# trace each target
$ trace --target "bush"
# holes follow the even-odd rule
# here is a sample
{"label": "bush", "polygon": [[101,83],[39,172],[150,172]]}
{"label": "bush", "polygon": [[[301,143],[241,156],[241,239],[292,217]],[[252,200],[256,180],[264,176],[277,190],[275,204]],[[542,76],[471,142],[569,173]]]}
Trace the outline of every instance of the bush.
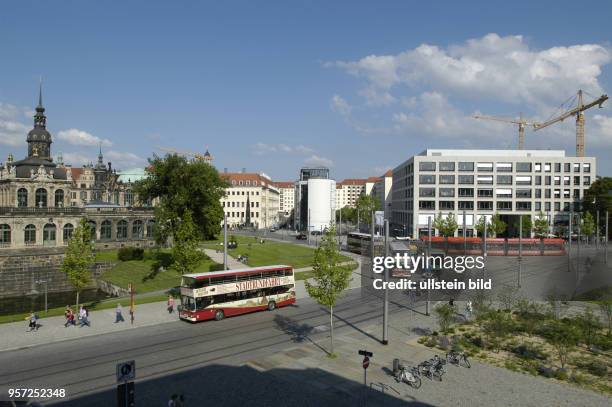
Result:
{"label": "bush", "polygon": [[425,344],[425,346],[430,347],[432,347],[436,346],[438,342],[436,338],[430,337]]}
{"label": "bush", "polygon": [[215,264],[211,264],[209,268],[209,272],[217,271],[221,271],[224,270],[224,265],[219,263],[213,263]]}
{"label": "bush", "polygon": [[484,341],[483,343],[482,337],[478,336],[476,337],[474,337],[470,338],[470,342],[475,346],[481,348],[484,346]]}
{"label": "bush", "polygon": [[538,374],[539,374],[545,377],[550,378],[554,377],[555,373],[554,369],[547,367],[543,365],[539,365],[537,369]]}
{"label": "bush", "polygon": [[592,358],[584,358],[586,359],[581,359],[575,362],[575,365],[579,368],[586,371],[595,376],[602,377],[606,377],[608,368],[606,364],[598,359]]}
{"label": "bush", "polygon": [[554,377],[559,380],[567,380],[568,378],[568,374],[567,369],[561,368],[557,369],[556,369],[554,373]]}
{"label": "bush", "polygon": [[144,249],[142,248],[129,247],[125,247],[119,249],[117,254],[118,260],[122,261],[139,260],[144,260]]}
{"label": "bush", "polygon": [[537,347],[529,344],[522,344],[512,348],[511,352],[515,354],[519,357],[525,359],[532,359],[547,360],[547,354]]}

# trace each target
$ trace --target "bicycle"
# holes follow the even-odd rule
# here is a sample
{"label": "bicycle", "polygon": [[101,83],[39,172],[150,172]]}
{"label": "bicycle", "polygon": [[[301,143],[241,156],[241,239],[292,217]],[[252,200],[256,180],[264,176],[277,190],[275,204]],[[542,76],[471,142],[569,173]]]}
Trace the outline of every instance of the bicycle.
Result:
{"label": "bicycle", "polygon": [[422,383],[420,376],[419,370],[417,367],[413,367],[409,370],[404,366],[400,366],[397,374],[394,379],[398,382],[402,382],[406,383],[412,387],[416,389],[420,388]]}
{"label": "bicycle", "polygon": [[446,371],[445,367],[446,361],[440,358],[437,354],[435,357],[427,361],[425,361],[419,364],[418,367],[419,372],[431,380],[435,377],[438,381],[442,381],[442,376]]}
{"label": "bicycle", "polygon": [[466,353],[460,353],[452,350],[446,354],[446,360],[450,363],[455,364],[458,366],[463,366],[467,368],[471,368],[471,365],[469,361]]}

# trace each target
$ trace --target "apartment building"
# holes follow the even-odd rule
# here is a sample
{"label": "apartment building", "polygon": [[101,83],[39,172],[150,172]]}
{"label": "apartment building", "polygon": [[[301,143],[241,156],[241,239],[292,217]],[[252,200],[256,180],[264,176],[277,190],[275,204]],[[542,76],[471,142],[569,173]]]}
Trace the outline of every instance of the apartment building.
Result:
{"label": "apartment building", "polygon": [[286,217],[291,216],[295,206],[295,182],[275,182],[274,184],[279,191],[279,212],[281,216]]}
{"label": "apartment building", "polygon": [[428,217],[432,219],[439,213],[455,215],[459,225],[458,236],[462,235],[464,212],[465,216],[466,235],[475,236],[475,225],[482,216],[489,218],[498,212],[508,227],[505,234],[510,237],[518,236],[518,221],[520,215],[529,215],[533,221],[541,212],[547,217],[552,234],[568,224],[570,209],[579,210],[584,193],[596,178],[596,159],[592,157],[567,157],[564,151],[552,150],[466,150],[428,149],[402,163],[392,171],[391,201],[391,219],[393,229],[398,233],[414,236],[423,235],[427,230]]}
{"label": "apartment building", "polygon": [[277,226],[279,214],[279,190],[268,176],[263,174],[240,172],[242,173],[224,173],[220,175],[228,181],[230,186],[226,191],[226,196],[220,200],[227,217],[228,226],[232,228],[245,226],[249,227],[253,227],[257,229]]}

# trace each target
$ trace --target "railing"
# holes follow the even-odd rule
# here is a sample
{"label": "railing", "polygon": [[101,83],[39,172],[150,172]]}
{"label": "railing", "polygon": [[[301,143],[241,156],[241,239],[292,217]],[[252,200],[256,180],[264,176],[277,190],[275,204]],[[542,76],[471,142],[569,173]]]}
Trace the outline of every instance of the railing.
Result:
{"label": "railing", "polygon": [[86,215],[92,213],[102,212],[107,213],[123,213],[146,212],[151,212],[155,209],[152,207],[138,207],[102,208],[66,207],[0,207],[0,215],[40,215],[44,214],[49,215]]}

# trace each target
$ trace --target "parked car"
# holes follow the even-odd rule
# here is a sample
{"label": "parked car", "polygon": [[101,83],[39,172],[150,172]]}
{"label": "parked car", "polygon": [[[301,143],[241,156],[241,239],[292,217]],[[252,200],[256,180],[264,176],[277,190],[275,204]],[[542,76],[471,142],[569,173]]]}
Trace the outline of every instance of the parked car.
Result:
{"label": "parked car", "polygon": [[304,233],[299,233],[296,235],[296,239],[299,240],[307,240],[307,235]]}
{"label": "parked car", "polygon": [[268,230],[271,232],[275,232],[276,230],[276,228],[272,227]]}
{"label": "parked car", "polygon": [[312,232],[311,230],[311,235],[315,236],[319,236],[323,234],[322,233],[320,230],[313,230]]}

